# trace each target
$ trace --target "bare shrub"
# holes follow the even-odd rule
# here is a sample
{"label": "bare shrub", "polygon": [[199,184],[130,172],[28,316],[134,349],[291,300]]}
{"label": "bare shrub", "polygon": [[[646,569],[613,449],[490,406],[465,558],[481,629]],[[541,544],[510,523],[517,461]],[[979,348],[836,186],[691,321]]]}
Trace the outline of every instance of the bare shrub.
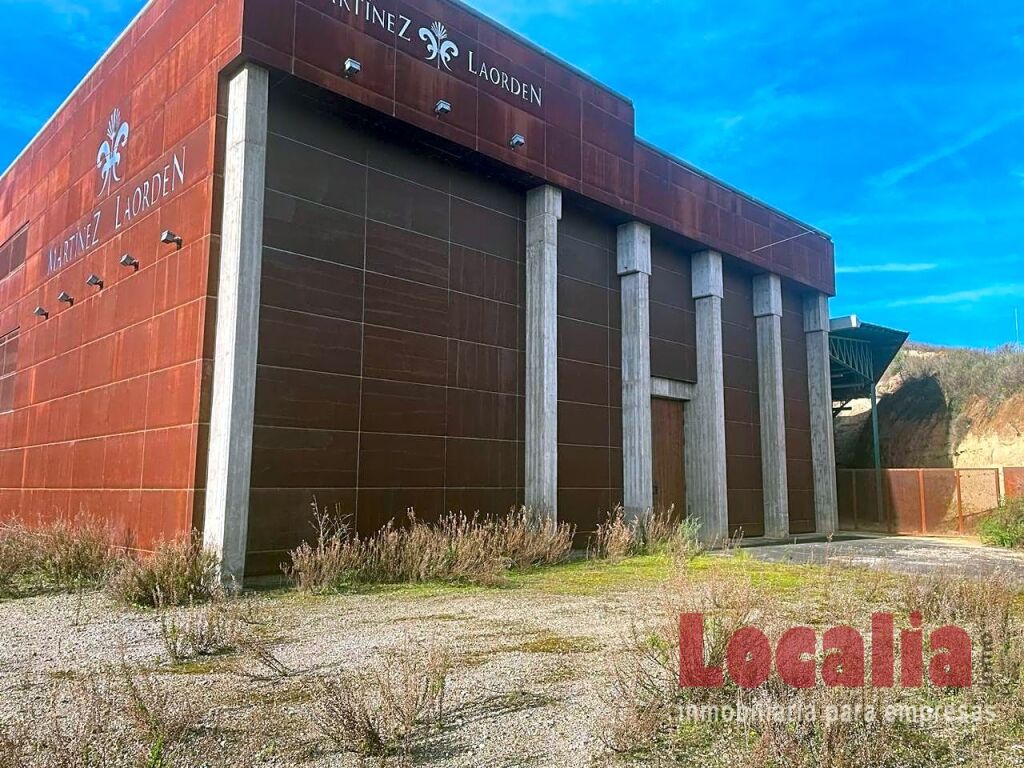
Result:
{"label": "bare shrub", "polygon": [[590,556],[600,559],[606,559],[616,562],[627,557],[657,554],[669,554],[676,558],[689,559],[704,551],[698,540],[698,522],[691,519],[678,519],[674,506],[660,511],[652,511],[632,519],[626,519],[624,510],[621,506],[610,512],[605,523],[599,524],[590,544]]}
{"label": "bare shrub", "polygon": [[420,652],[410,647],[386,658],[369,671],[321,678],[316,681],[316,697],[310,719],[316,730],[342,750],[365,756],[385,756],[395,754],[409,754],[418,731],[440,722],[444,716],[445,695],[451,664],[448,654],[435,650]]}
{"label": "bare shrub", "polygon": [[994,350],[934,347],[914,343],[901,350],[887,373],[888,378],[898,376],[907,381],[930,378],[938,382],[953,417],[950,432],[951,445],[955,447],[971,428],[971,414],[991,414],[1005,401],[1024,392],[1024,348],[1018,345],[1005,345]]}
{"label": "bare shrub", "polygon": [[209,604],[181,613],[165,611],[161,614],[161,637],[166,651],[173,662],[178,663],[198,658],[222,655],[237,650],[247,629],[241,621],[237,612],[228,601],[218,600]]}
{"label": "bare shrub", "polygon": [[110,590],[115,597],[130,605],[156,607],[188,605],[208,600],[220,592],[217,556],[204,548],[202,540],[197,532],[189,537],[159,544],[152,554],[127,560],[110,581]]}
{"label": "bare shrub", "polygon": [[[755,765],[842,768],[853,766],[929,766],[958,764],[951,758],[969,748],[974,766],[998,766],[1014,734],[1012,723],[1021,723],[1024,666],[1018,640],[1023,634],[1018,592],[996,579],[981,582],[947,574],[875,579],[860,587],[863,574],[826,568],[814,580],[815,588],[781,596],[724,562],[716,561],[701,569],[680,570],[669,586],[663,614],[645,618],[635,627],[629,653],[614,664],[612,690],[606,701],[602,739],[607,749],[653,764]],[[921,610],[928,626],[962,625],[977,642],[984,633],[992,639],[986,681],[976,680],[974,687],[962,690],[930,686],[920,689],[884,688],[832,689],[822,685],[806,690],[792,689],[775,676],[754,690],[741,689],[726,676],[723,688],[679,688],[679,614],[703,613],[705,664],[723,668],[729,638],[742,626],[756,626],[764,632],[773,648],[788,626],[813,624],[821,632],[832,624],[869,622],[871,613],[888,608],[898,615]],[[879,714],[916,705],[957,711],[995,704],[999,712],[995,721],[956,728],[939,719],[910,721]],[[840,618],[817,604],[842,589],[849,597]],[[699,713],[717,709],[761,714],[745,720],[708,720]],[[815,661],[820,666],[824,655],[819,645]]]}
{"label": "bare shrub", "polygon": [[123,662],[117,667],[103,669],[85,676],[64,681],[51,691],[45,702],[18,712],[13,721],[0,730],[0,766],[17,766],[21,768],[135,768],[140,765],[155,766],[167,765],[168,754],[185,740],[197,722],[195,711],[178,693],[172,693],[153,677],[140,673]]}
{"label": "bare shrub", "polygon": [[600,559],[606,559],[616,562],[634,554],[636,545],[636,532],[635,525],[626,521],[623,508],[619,506],[608,515],[607,521],[598,525],[597,530],[593,536],[590,548],[590,556]]}
{"label": "bare shrub", "polygon": [[1016,394],[1024,393],[1024,348],[1014,345],[1006,345],[993,350],[934,347],[912,343],[898,354],[886,376],[900,375],[906,379],[935,378],[941,386],[951,410],[958,413],[974,397],[984,397],[993,406]]}
{"label": "bare shrub", "polygon": [[0,593],[16,594],[20,587],[65,591],[98,586],[104,583],[116,569],[123,558],[124,546],[118,544],[116,534],[110,526],[84,515],[72,519],[60,518],[54,521],[30,527],[20,522],[12,522],[0,526]]}
{"label": "bare shrub", "polygon": [[290,553],[291,563],[284,572],[301,591],[318,592],[341,588],[349,584],[448,582],[454,583],[495,584],[503,581],[509,569],[561,562],[570,554],[574,531],[571,527],[538,520],[526,509],[497,518],[451,513],[432,524],[419,521],[411,510],[406,526],[397,526],[393,520],[372,536],[364,538],[353,532],[346,520],[329,515],[314,502],[315,544],[305,542]]}
{"label": "bare shrub", "polygon": [[510,568],[521,569],[539,565],[554,565],[565,561],[572,551],[574,532],[573,527],[564,524],[560,525],[528,508],[524,507],[492,521],[492,530],[498,541],[497,547]]}

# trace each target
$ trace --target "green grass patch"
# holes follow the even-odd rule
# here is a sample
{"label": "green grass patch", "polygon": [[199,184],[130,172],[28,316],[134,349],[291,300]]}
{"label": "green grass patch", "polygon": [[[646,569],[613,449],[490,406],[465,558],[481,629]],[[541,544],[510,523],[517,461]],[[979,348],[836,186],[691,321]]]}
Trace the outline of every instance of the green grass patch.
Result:
{"label": "green grass patch", "polygon": [[563,654],[592,653],[600,649],[600,645],[591,638],[583,636],[566,636],[545,632],[539,636],[515,646],[508,647],[502,650],[509,652],[520,652],[530,654]]}
{"label": "green grass patch", "polygon": [[746,550],[737,550],[729,553],[703,555],[690,561],[689,568],[694,572],[712,574],[718,572],[728,572],[748,576],[754,586],[762,587],[781,594],[795,593],[801,591],[814,584],[817,576],[821,570],[821,566],[769,562],[758,560]]}
{"label": "green grass patch", "polygon": [[511,574],[509,580],[513,587],[530,589],[559,595],[593,595],[624,590],[647,584],[664,582],[670,575],[673,561],[666,555],[649,555],[625,559],[617,562],[588,560],[578,560],[558,565],[531,569]]}
{"label": "green grass patch", "polygon": [[978,529],[979,535],[986,544],[1008,548],[1024,549],[1024,499],[1010,499],[1005,501],[998,510],[989,514],[979,522]]}

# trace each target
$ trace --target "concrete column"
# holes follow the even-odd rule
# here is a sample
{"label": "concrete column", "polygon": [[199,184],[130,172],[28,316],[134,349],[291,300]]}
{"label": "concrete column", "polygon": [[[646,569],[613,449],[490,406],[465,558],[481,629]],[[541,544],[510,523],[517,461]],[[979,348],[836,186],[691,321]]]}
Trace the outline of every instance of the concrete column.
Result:
{"label": "concrete column", "polygon": [[764,501],[765,537],[780,539],[789,536],[789,524],[786,436],[785,423],[781,324],[782,306],[781,278],[774,274],[764,274],[753,277],[753,308],[756,321],[758,384],[760,411],[760,432]]}
{"label": "concrete column", "polygon": [[685,427],[686,448],[685,455],[688,515],[700,521],[702,541],[710,545],[722,544],[728,538],[728,514],[722,337],[722,315],[721,304],[723,296],[722,259],[718,252],[706,251],[692,256],[692,283],[693,297],[696,301],[697,387],[686,414]]}
{"label": "concrete column", "polygon": [[222,580],[241,586],[245,565],[247,536],[257,355],[267,131],[268,71],[248,63],[231,78],[228,91],[228,117],[225,152],[223,210],[217,309],[214,380],[210,430],[204,537],[205,545],[220,555]]}
{"label": "concrete column", "polygon": [[617,268],[621,281],[621,297],[623,460],[624,504],[627,519],[634,520],[647,515],[653,506],[650,346],[650,316],[649,283],[651,271],[651,230],[646,224],[632,222],[618,227],[617,250]]}
{"label": "concrete column", "polygon": [[526,416],[525,505],[557,522],[557,469],[558,457],[557,380],[558,374],[557,351],[557,248],[558,224],[562,214],[561,190],[551,186],[544,186],[529,191],[527,195],[526,312]]}
{"label": "concrete column", "polygon": [[807,357],[810,415],[810,421],[816,528],[817,534],[832,535],[838,530],[838,505],[837,500],[835,447],[833,433],[833,423],[829,336],[829,318],[828,297],[820,292],[805,296],[803,310]]}

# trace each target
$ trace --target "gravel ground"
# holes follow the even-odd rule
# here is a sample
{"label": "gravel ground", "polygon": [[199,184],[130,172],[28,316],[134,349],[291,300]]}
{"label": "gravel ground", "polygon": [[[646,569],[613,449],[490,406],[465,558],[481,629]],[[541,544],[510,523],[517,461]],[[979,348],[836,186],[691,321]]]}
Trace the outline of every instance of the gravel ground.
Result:
{"label": "gravel ground", "polygon": [[252,659],[225,657],[183,668],[171,666],[163,644],[157,614],[125,610],[99,594],[39,596],[0,603],[0,721],[20,711],[48,711],[54,690],[94,670],[105,674],[124,657],[132,666],[148,671],[180,698],[180,706],[192,708],[234,757],[223,763],[198,757],[187,765],[251,765],[356,766],[358,759],[326,749],[323,737],[308,726],[309,677],[359,669],[400,649],[428,645],[449,649],[454,663],[447,700],[448,726],[427,735],[416,747],[415,764],[443,766],[586,766],[603,764],[599,734],[601,710],[608,698],[615,658],[629,642],[634,621],[645,611],[657,611],[657,587],[596,596],[556,595],[532,589],[419,591],[388,594],[309,597],[292,594],[253,597],[247,612],[258,621],[276,657],[297,675],[267,680],[268,671]]}
{"label": "gravel ground", "polygon": [[[82,681],[117,681],[116,669],[122,660],[165,693],[174,712],[192,712],[190,738],[171,752],[173,766],[189,768],[380,765],[337,750],[313,724],[315,681],[339,672],[365,670],[411,648],[443,648],[452,657],[444,727],[423,732],[414,743],[414,765],[478,768],[494,766],[554,766],[572,768],[608,765],[612,762],[600,739],[603,715],[610,710],[616,660],[625,656],[640,625],[664,617],[666,586],[640,568],[627,579],[578,581],[568,573],[499,590],[423,588],[320,597],[278,591],[253,594],[238,602],[242,614],[288,674],[275,673],[251,651],[180,665],[172,665],[162,637],[159,614],[125,609],[99,593],[39,596],[0,602],[0,724],[26,719],[42,731],[98,705],[82,699]],[[832,543],[751,547],[752,558],[781,562],[840,562],[910,573],[937,568],[960,570],[985,578],[997,572],[1003,577],[1024,579],[1024,556],[955,543],[908,539],[867,539]],[[0,768],[19,763],[4,763],[0,730]],[[32,765],[67,766],[59,761]],[[124,716],[115,709],[104,717]]]}
{"label": "gravel ground", "polygon": [[822,564],[828,561],[837,564],[884,569],[894,572],[916,574],[933,573],[938,570],[975,577],[998,576],[1024,582],[1024,552],[983,546],[974,539],[947,539],[924,537],[865,537],[824,542],[805,542],[751,547],[748,551],[753,557],[771,562],[789,562],[803,564]]}

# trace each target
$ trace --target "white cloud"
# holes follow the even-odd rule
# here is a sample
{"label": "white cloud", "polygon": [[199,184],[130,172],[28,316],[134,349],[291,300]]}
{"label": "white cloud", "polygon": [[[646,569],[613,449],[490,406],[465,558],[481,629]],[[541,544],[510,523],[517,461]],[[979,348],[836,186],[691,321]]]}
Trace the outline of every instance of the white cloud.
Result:
{"label": "white cloud", "polygon": [[1003,283],[976,289],[914,297],[892,301],[884,302],[884,306],[890,308],[921,306],[935,306],[961,304],[972,304],[991,299],[1010,297],[1024,297],[1024,283]]}
{"label": "white cloud", "polygon": [[86,52],[101,53],[116,36],[127,20],[145,4],[146,0],[93,0],[87,3],[80,0],[6,0],[10,5],[23,6],[47,14],[40,22],[66,44]]}
{"label": "white cloud", "polygon": [[938,269],[940,265],[936,263],[923,263],[892,262],[888,263],[851,265],[847,266],[838,266],[835,274],[864,274],[887,273],[914,273],[925,272]]}
{"label": "white cloud", "polygon": [[956,156],[1000,130],[1024,117],[1024,109],[1002,116],[976,127],[961,138],[904,164],[891,168],[870,180],[870,184],[879,188],[891,187],[939,162]]}

